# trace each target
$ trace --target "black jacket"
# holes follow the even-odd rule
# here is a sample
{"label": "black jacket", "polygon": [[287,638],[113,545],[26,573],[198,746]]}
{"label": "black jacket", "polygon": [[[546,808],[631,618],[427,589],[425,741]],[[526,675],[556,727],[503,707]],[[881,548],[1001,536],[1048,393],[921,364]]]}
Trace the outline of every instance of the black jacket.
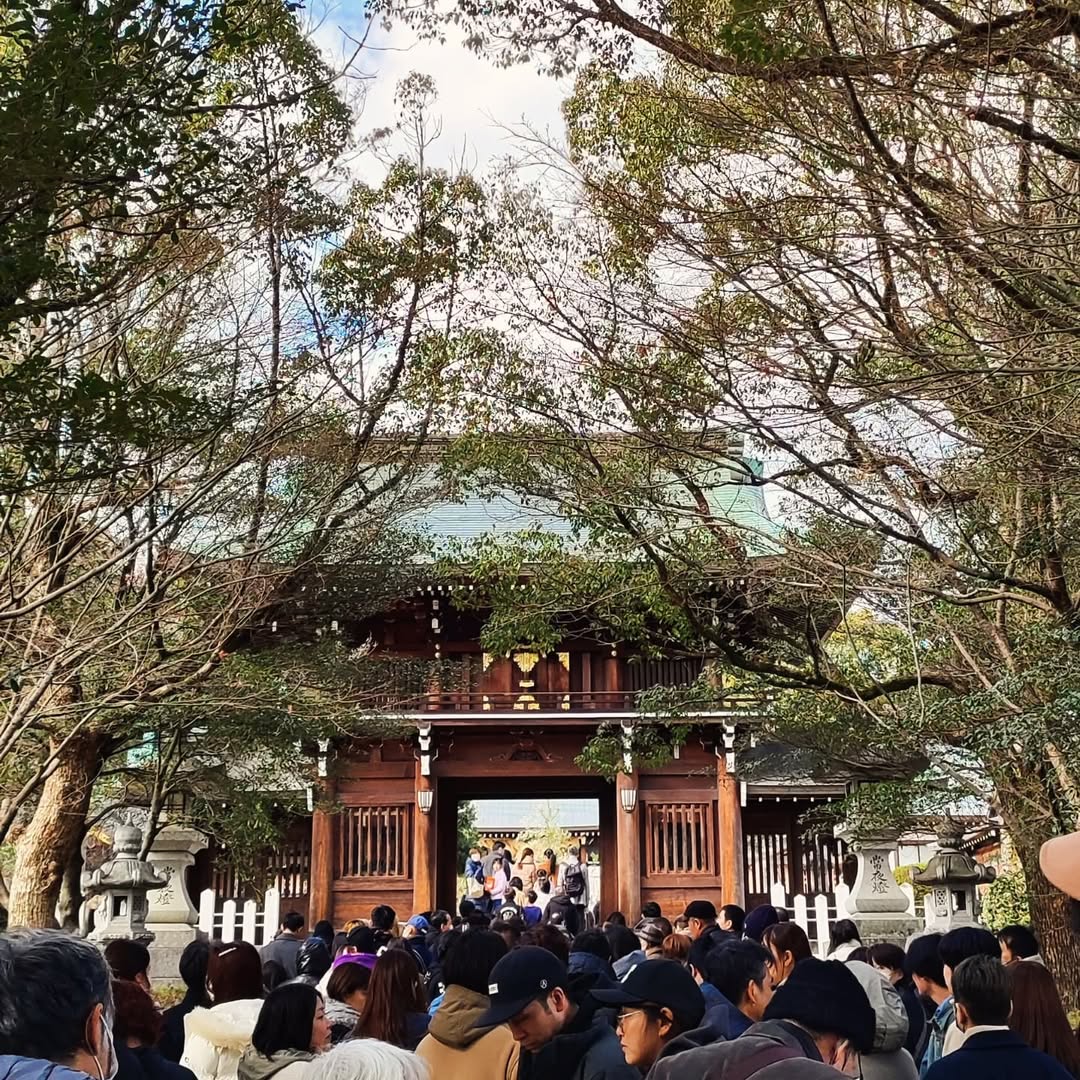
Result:
{"label": "black jacket", "polygon": [[839,1077],[839,1073],[822,1063],[819,1052],[807,1033],[795,1025],[782,1021],[765,1021],[752,1026],[737,1039],[714,1041],[715,1029],[706,1026],[674,1039],[664,1049],[648,1075],[648,1080],[722,1080],[730,1069],[750,1078],[773,1066],[768,1075],[799,1077],[803,1071],[809,1076],[828,1075]]}
{"label": "black jacket", "polygon": [[1071,1074],[1055,1059],[1031,1047],[1011,1031],[1005,1029],[971,1033],[957,1050],[933,1064],[926,1074],[926,1080],[1071,1080]]}
{"label": "black jacket", "polygon": [[910,1052],[917,1063],[920,1059],[925,1046],[927,1031],[926,1016],[917,991],[912,983],[905,979],[895,986],[899,993],[908,1019],[908,1033],[903,1046]]}
{"label": "black jacket", "polygon": [[162,1032],[158,1044],[158,1051],[167,1060],[178,1064],[183,1052],[185,1036],[184,1021],[185,1016],[197,1007],[206,1005],[205,995],[190,989],[180,1003],[166,1010],[163,1014]]}
{"label": "black jacket", "polygon": [[121,1041],[116,1040],[114,1035],[114,1045],[117,1062],[117,1071],[115,1080],[145,1080],[145,1075],[142,1070],[141,1065],[134,1051]]}
{"label": "black jacket", "polygon": [[518,1080],[640,1080],[640,1072],[626,1064],[620,1043],[605,1014],[587,1001],[563,1031],[536,1053],[521,1050]]}
{"label": "black jacket", "polygon": [[728,941],[738,940],[738,936],[729,931],[724,930],[716,924],[713,924],[701,933],[701,938],[707,941],[709,951]]}
{"label": "black jacket", "polygon": [[192,1071],[185,1067],[168,1060],[155,1047],[138,1047],[131,1051],[137,1059],[142,1070],[145,1080],[196,1080],[195,1075]]}

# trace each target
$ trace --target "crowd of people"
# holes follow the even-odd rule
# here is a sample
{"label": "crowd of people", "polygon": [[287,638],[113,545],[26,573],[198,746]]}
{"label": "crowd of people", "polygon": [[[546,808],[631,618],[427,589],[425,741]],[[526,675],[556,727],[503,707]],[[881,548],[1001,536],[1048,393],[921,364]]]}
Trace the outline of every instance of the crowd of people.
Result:
{"label": "crowd of people", "polygon": [[550,847],[538,858],[532,848],[525,846],[516,856],[502,840],[494,841],[492,847],[480,846],[471,848],[464,865],[465,897],[483,914],[508,920],[517,919],[527,928],[544,923],[554,923],[573,935],[585,928],[592,901],[588,871],[589,855],[587,849],[577,845],[570,845],[560,858]]}
{"label": "crowd of people", "polygon": [[[750,911],[696,899],[671,921],[652,902],[631,922],[618,912],[587,928],[571,927],[564,918],[527,922],[518,912],[504,918],[506,896],[489,895],[486,872],[484,894],[462,899],[456,916],[441,910],[413,915],[404,922],[386,905],[337,931],[324,921],[305,934],[304,916],[291,911],[261,953],[250,943],[195,941],[183,952],[178,970],[187,992],[179,1003],[160,1013],[152,997],[147,946],[135,941],[112,941],[105,949],[58,931],[16,931],[0,937],[0,1079],[7,1080],[324,1080],[793,1080],[842,1074],[876,1080],[1080,1079],[1080,1048],[1032,931],[1017,925],[994,934],[974,926],[916,936],[906,944],[861,942],[856,925],[844,919],[833,926],[827,959],[815,958],[805,932],[780,909],[766,905]],[[534,888],[544,870],[527,848],[513,868],[532,858]],[[566,865],[548,868],[547,880],[566,881]]]}

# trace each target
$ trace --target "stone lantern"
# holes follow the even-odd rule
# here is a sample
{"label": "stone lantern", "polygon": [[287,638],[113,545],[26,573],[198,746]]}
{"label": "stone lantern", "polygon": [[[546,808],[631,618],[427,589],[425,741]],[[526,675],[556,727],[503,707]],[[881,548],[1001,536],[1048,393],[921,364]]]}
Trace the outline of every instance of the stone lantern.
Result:
{"label": "stone lantern", "polygon": [[80,932],[93,941],[104,942],[120,938],[134,939],[149,942],[153,940],[153,934],[147,930],[145,923],[148,910],[147,891],[165,886],[167,879],[158,875],[151,864],[137,857],[142,844],[142,830],[135,825],[120,823],[115,826],[112,839],[112,855],[95,870],[82,872],[81,885],[85,899],[80,912]]}
{"label": "stone lantern", "polygon": [[932,907],[934,918],[934,929],[944,932],[956,927],[977,925],[976,912],[977,885],[992,882],[996,877],[996,869],[978,863],[969,855],[960,850],[963,837],[963,827],[947,818],[938,829],[938,850],[928,863],[926,869],[913,875],[913,882],[931,889],[927,902]]}
{"label": "stone lantern", "polygon": [[154,940],[150,948],[152,977],[174,979],[183,949],[198,936],[198,914],[188,890],[186,880],[187,870],[194,864],[196,854],[209,845],[206,836],[195,830],[170,823],[159,832],[147,856],[147,860],[166,883],[162,888],[154,890],[148,898],[147,928]]}
{"label": "stone lantern", "polygon": [[[861,835],[839,826],[835,831],[838,837],[845,840],[857,861],[857,871],[854,884],[846,900],[846,912],[857,925],[862,939],[867,942],[889,941],[902,945],[920,926],[910,911],[907,897],[897,884],[890,865],[890,854],[895,851],[899,832],[878,831],[873,835]],[[841,918],[845,912],[837,912]]]}

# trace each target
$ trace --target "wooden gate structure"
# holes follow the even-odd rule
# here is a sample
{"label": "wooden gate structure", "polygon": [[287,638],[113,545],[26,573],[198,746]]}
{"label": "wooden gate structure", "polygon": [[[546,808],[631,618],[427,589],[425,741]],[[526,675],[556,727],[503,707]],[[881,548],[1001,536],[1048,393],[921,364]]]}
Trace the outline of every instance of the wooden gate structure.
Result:
{"label": "wooden gate structure", "polygon": [[432,586],[396,612],[351,628],[356,637],[374,640],[384,655],[438,660],[437,674],[394,715],[406,736],[342,743],[327,750],[325,787],[312,820],[309,919],[329,917],[338,925],[351,918],[367,917],[375,904],[388,903],[401,913],[456,906],[458,805],[473,798],[596,798],[600,813],[601,908],[636,915],[645,901],[656,900],[665,912],[678,913],[688,900],[706,896],[718,903],[764,899],[772,882],[784,880],[794,892],[819,893],[838,875],[836,858],[807,858],[816,848],[799,840],[797,819],[808,804],[795,793],[762,809],[753,784],[739,782],[735,746],[737,725],[747,719],[747,703],[732,701],[692,717],[693,735],[665,765],[620,773],[614,783],[582,772],[575,761],[601,724],[617,734],[643,720],[638,708],[638,693],[658,685],[686,685],[701,671],[692,660],[644,663],[607,644],[575,642],[547,655],[522,650],[497,658],[481,651],[479,617],[455,607],[452,588]]}
{"label": "wooden gate structure", "polygon": [[[761,903],[778,880],[796,895],[831,891],[842,872],[836,843],[804,840],[797,823],[810,798],[830,797],[841,792],[787,779],[774,791],[739,775],[737,728],[752,721],[747,701],[720,701],[714,709],[679,717],[690,726],[690,736],[665,765],[645,769],[631,759],[613,783],[583,773],[575,761],[601,725],[617,738],[643,722],[639,696],[652,688],[690,685],[704,673],[701,656],[637,657],[620,643],[589,638],[584,619],[570,619],[565,640],[549,654],[522,648],[494,656],[481,645],[485,612],[476,609],[468,581],[418,586],[379,614],[353,618],[340,611],[330,628],[396,669],[372,704],[396,734],[378,739],[343,739],[319,748],[321,786],[310,823],[310,860],[304,864],[308,920],[330,917],[337,925],[388,902],[401,914],[456,905],[456,822],[459,803],[472,798],[597,798],[600,811],[601,907],[636,917],[645,901],[657,900],[668,915],[678,913],[689,898],[708,897],[717,902]],[[530,527],[571,538],[571,528],[551,504],[525,504],[504,493],[497,496],[474,494],[417,507],[417,523],[432,535],[466,541]],[[752,461],[711,472],[707,496],[718,520],[736,524],[747,551],[772,529]],[[731,633],[754,635],[762,582],[718,577],[706,599]]]}

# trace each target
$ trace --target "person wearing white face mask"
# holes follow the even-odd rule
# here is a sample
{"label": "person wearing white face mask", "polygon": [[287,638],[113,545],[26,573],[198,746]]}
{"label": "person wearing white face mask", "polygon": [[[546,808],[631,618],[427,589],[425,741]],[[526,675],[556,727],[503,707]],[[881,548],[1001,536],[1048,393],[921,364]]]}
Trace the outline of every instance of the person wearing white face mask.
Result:
{"label": "person wearing white face mask", "polygon": [[118,1068],[112,1037],[112,1002],[110,972],[102,954],[94,944],[66,933],[52,930],[22,930],[0,935],[0,1076],[12,1080],[114,1080]]}

